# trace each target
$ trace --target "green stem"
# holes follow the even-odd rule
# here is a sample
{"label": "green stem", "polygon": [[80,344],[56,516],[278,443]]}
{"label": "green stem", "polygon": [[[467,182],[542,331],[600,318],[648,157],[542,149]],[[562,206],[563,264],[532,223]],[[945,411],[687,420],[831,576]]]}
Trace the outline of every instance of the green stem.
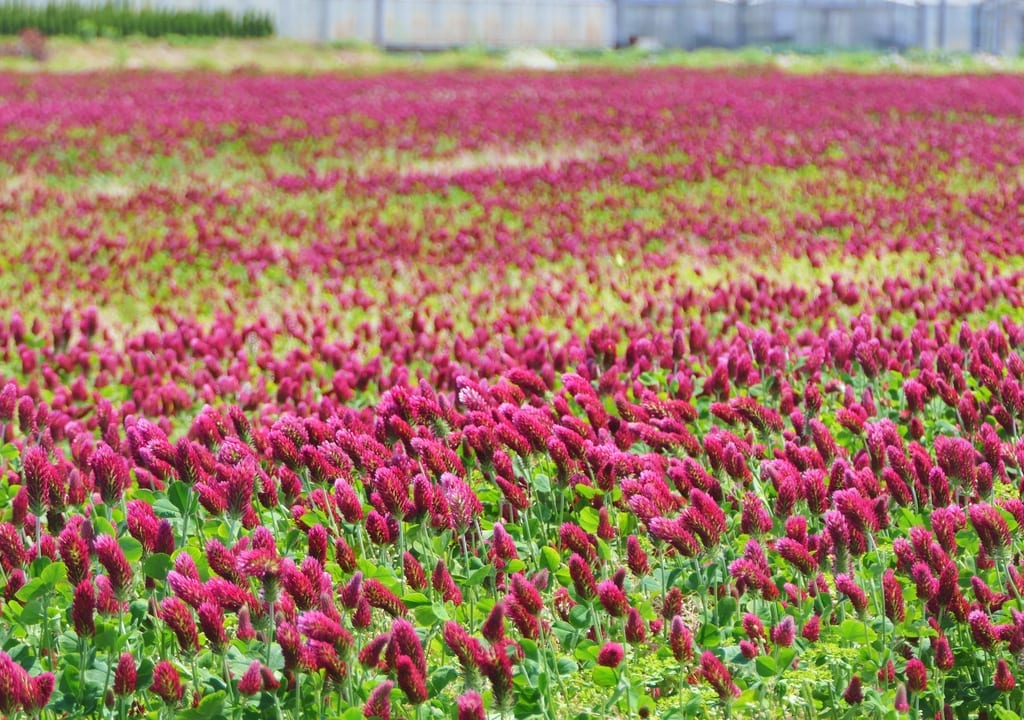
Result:
{"label": "green stem", "polygon": [[[570,707],[571,700],[561,674],[558,670],[557,661],[552,662],[554,658],[552,652],[548,651],[545,654],[545,662],[548,666],[550,672],[554,674],[558,688],[559,695],[561,700],[566,703],[565,707]],[[547,635],[542,622],[541,624],[540,635],[541,647],[548,648],[553,647],[547,640]]]}
{"label": "green stem", "polygon": [[271,665],[271,652],[276,634],[276,610],[275,608],[278,591],[276,579],[270,582],[264,581],[264,597],[268,607],[268,613],[265,663],[269,668]]}
{"label": "green stem", "polygon": [[230,672],[228,666],[226,654],[222,652],[221,657],[221,671],[226,687],[228,697],[232,705],[241,705],[241,703],[236,702],[236,692],[231,680]]}
{"label": "green stem", "polygon": [[694,563],[700,586],[700,590],[697,594],[699,598],[701,606],[701,617],[702,623],[708,622],[708,608],[706,596],[707,584],[706,585],[703,569],[699,557],[694,559]]}
{"label": "green stem", "polygon": [[[50,592],[45,592],[42,597],[43,601],[42,648],[47,650],[48,669],[52,671],[56,669],[54,663],[52,649],[53,651],[54,645],[51,640],[51,632],[49,614],[50,596]],[[37,523],[37,534],[38,532],[38,521]]]}
{"label": "green stem", "polygon": [[524,535],[529,541],[532,546],[533,542],[533,537],[530,526],[529,518],[529,514],[528,510],[521,512],[522,522],[521,522]]}
{"label": "green stem", "polygon": [[182,536],[178,547],[185,547],[188,537],[188,532],[189,522],[192,510],[192,506],[193,490],[191,486],[187,486],[187,495],[183,515]]}
{"label": "green stem", "polygon": [[107,656],[107,666],[104,683],[104,688],[100,702],[102,703],[110,690],[112,677],[111,669],[114,665],[112,654],[112,652],[108,651]]}
{"label": "green stem", "polygon": [[[466,538],[464,535],[459,539],[459,543],[463,558],[463,566],[467,578],[470,572],[469,561],[469,553]],[[475,607],[476,593],[474,588],[467,588],[468,592],[468,607],[469,613],[468,617],[471,619],[475,618]]]}
{"label": "green stem", "polygon": [[593,598],[587,599],[587,604],[591,621],[591,626],[595,633],[598,642],[602,641],[604,637],[604,630],[599,618],[600,617],[596,610]]}
{"label": "green stem", "polygon": [[[78,649],[80,660],[79,671],[83,673],[88,666],[86,654],[86,646],[85,639],[79,635],[78,642]],[[84,706],[84,699],[85,683],[81,681],[81,676],[78,688],[78,700],[80,706]]]}
{"label": "green stem", "polygon": [[620,687],[624,689],[625,712],[623,714],[624,718],[630,716],[632,712],[630,691],[631,685],[629,671],[629,659],[630,649],[627,645],[627,653],[622,664]]}
{"label": "green stem", "polygon": [[[398,518],[398,540],[397,538],[399,555],[398,564],[404,568],[405,556],[407,550],[406,545],[406,539],[404,527],[404,521],[400,518]],[[403,571],[401,578],[402,588],[405,589],[406,583],[405,573]]]}

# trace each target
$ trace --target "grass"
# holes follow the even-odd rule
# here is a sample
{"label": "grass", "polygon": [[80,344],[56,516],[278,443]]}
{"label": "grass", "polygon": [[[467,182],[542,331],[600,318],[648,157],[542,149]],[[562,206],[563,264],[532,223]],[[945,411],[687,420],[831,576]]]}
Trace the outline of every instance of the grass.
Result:
{"label": "grass", "polygon": [[[384,52],[368,44],[354,41],[320,44],[280,38],[264,39],[191,38],[178,36],[156,39],[134,36],[125,38],[97,38],[89,40],[58,36],[48,40],[49,56],[45,63],[18,57],[0,57],[0,71],[32,72],[36,71],[67,72],[137,69],[184,71],[322,73],[338,71],[368,73],[398,70],[500,69],[510,67],[509,52],[477,46],[434,52]],[[652,52],[633,49],[547,50],[562,69],[602,68],[627,70],[645,67],[730,68],[758,68],[800,73],[839,71],[843,72],[937,74],[1024,72],[1024,59],[953,53],[934,53],[915,51],[899,54],[862,50],[822,50],[804,51],[753,47],[734,50],[710,48],[691,51],[675,49]]]}

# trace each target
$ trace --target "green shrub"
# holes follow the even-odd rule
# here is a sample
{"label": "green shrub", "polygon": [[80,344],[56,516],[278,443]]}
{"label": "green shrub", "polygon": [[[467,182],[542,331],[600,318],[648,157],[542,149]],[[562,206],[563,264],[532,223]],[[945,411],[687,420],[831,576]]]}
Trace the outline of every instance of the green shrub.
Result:
{"label": "green shrub", "polygon": [[15,35],[28,28],[34,28],[46,35],[74,35],[89,39],[99,34],[106,36],[142,35],[156,37],[172,34],[192,36],[243,37],[263,37],[272,35],[274,31],[273,23],[269,15],[248,11],[239,16],[223,10],[209,11],[150,8],[134,9],[122,3],[85,4],[68,0],[52,1],[43,6],[27,4],[18,0],[6,0],[0,3],[0,35]]}

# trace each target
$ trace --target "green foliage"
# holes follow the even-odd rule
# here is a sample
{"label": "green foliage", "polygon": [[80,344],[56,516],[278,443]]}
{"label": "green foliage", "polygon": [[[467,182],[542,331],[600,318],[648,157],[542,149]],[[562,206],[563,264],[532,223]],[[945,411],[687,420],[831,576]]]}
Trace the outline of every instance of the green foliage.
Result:
{"label": "green foliage", "polygon": [[87,40],[100,36],[109,37],[136,35],[159,37],[170,35],[232,37],[268,37],[274,34],[273,22],[268,15],[248,10],[239,17],[225,11],[181,10],[158,8],[133,9],[122,3],[110,2],[100,5],[83,4],[72,0],[52,1],[43,6],[25,3],[18,0],[7,0],[0,5],[0,35],[14,35],[32,27],[46,35],[77,36]]}

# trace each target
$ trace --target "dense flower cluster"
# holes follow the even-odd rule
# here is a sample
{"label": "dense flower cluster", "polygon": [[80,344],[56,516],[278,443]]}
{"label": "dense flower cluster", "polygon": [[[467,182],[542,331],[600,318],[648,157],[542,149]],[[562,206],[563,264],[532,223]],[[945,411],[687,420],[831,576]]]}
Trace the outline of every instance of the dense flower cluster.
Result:
{"label": "dense flower cluster", "polygon": [[[1018,162],[1024,155],[1024,81],[1017,78],[810,77],[655,70],[621,73],[382,76],[377,78],[150,75],[0,78],[0,162],[10,180],[0,198],[0,494],[0,590],[9,636],[0,655],[0,713],[173,714],[315,717],[343,704],[370,719],[444,714],[466,719],[588,712],[688,717],[709,703],[741,716],[760,702],[803,715],[828,714],[838,703],[960,717],[1021,705],[1020,658],[1024,656],[1024,440],[1024,247]],[[582,677],[608,696],[572,697]]]}

